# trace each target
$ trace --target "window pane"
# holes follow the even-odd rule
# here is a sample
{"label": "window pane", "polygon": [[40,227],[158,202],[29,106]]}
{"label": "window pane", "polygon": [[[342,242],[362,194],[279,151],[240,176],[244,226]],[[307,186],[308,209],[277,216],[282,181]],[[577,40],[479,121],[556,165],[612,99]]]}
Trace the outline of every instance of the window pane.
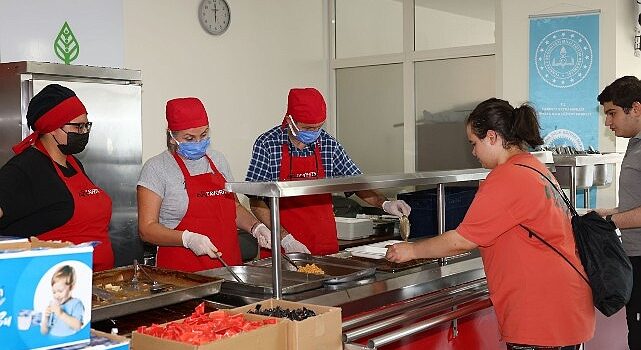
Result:
{"label": "window pane", "polygon": [[495,42],[494,32],[495,24],[495,0],[458,0],[454,1],[432,0],[415,0],[415,47],[416,51],[483,44],[490,44]]}
{"label": "window pane", "polygon": [[403,49],[403,2],[395,0],[336,0],[335,4],[336,20],[335,26],[336,40],[336,58],[343,58],[394,53],[401,53]]}
{"label": "window pane", "polygon": [[337,102],[337,128],[338,138],[348,153],[365,174],[396,173],[403,172],[403,107],[402,64],[385,65],[340,69],[336,69]]}
{"label": "window pane", "polygon": [[465,119],[476,105],[480,102],[495,95],[495,56],[482,56],[465,58],[418,62],[415,65],[416,103],[416,171],[423,171],[474,168],[480,167],[479,162],[471,155],[471,148],[467,139],[464,125]]}

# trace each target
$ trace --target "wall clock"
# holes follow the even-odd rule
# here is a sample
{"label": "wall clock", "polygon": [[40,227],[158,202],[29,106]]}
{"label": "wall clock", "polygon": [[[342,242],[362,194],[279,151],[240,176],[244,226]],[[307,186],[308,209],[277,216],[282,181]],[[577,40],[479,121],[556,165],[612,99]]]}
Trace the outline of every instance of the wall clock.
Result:
{"label": "wall clock", "polygon": [[213,35],[221,35],[228,29],[231,19],[231,15],[229,6],[226,0],[202,0],[199,6],[198,15],[200,23],[204,30]]}

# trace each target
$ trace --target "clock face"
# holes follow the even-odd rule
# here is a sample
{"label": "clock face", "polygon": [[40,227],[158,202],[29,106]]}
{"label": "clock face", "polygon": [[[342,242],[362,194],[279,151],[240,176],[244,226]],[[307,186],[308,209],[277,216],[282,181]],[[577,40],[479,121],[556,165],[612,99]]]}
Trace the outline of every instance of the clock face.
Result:
{"label": "clock face", "polygon": [[202,0],[202,1],[199,7],[199,20],[202,27],[209,33],[215,35],[220,35],[224,33],[229,26],[231,17],[230,14],[230,8],[225,0]]}

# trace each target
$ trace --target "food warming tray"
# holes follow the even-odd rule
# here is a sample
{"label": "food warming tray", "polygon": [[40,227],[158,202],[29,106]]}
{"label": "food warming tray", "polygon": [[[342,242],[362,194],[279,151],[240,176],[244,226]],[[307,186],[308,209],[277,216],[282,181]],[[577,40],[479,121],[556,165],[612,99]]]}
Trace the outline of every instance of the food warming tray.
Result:
{"label": "food warming tray", "polygon": [[[273,294],[272,277],[272,267],[252,266],[243,265],[245,266],[229,266],[240,278],[244,283],[237,282],[226,268],[220,268],[198,272],[204,276],[225,278],[221,289],[225,291],[238,292],[244,292],[260,294]],[[321,275],[316,275],[293,271],[282,270],[282,294],[290,294],[297,293],[321,287],[326,277]]]}
{"label": "food warming tray", "polygon": [[[152,293],[149,289],[151,283],[143,273],[139,273],[138,277],[139,281],[137,291],[131,283],[134,270],[133,266],[127,266],[95,273],[93,275],[93,288],[101,291],[98,296],[94,295],[92,302],[92,322],[152,309],[214,294],[219,292],[223,279],[219,277],[202,276],[197,274],[163,269],[145,265],[140,265],[143,270],[153,279],[165,286],[163,290]],[[106,299],[102,297],[106,292],[112,296]],[[116,287],[109,287],[108,284]],[[121,290],[116,290],[119,286]]]}
{"label": "food warming tray", "polygon": [[[325,278],[324,283],[329,284],[339,284],[363,279],[374,275],[376,271],[375,265],[365,262],[361,262],[329,256],[314,256],[304,253],[290,253],[286,255],[300,267],[309,264],[314,264],[325,272]],[[251,263],[251,265],[258,266],[271,267],[272,263],[271,257]],[[295,271],[295,267],[283,259],[282,265],[283,269]]]}

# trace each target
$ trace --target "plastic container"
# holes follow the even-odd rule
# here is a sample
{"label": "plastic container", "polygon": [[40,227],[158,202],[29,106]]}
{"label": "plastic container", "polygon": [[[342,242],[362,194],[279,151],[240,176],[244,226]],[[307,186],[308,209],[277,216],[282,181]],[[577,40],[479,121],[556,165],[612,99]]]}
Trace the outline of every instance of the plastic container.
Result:
{"label": "plastic container", "polygon": [[368,218],[357,218],[335,217],[337,232],[338,239],[345,240],[353,240],[367,237],[371,236],[374,232],[373,227],[373,221]]}
{"label": "plastic container", "polygon": [[[408,218],[411,226],[409,238],[436,236],[438,232],[437,205],[436,189],[429,189],[413,192],[398,194],[397,198],[403,200],[408,203],[412,209]],[[445,231],[455,229],[463,219],[477,191],[478,187],[471,187],[445,187]]]}

